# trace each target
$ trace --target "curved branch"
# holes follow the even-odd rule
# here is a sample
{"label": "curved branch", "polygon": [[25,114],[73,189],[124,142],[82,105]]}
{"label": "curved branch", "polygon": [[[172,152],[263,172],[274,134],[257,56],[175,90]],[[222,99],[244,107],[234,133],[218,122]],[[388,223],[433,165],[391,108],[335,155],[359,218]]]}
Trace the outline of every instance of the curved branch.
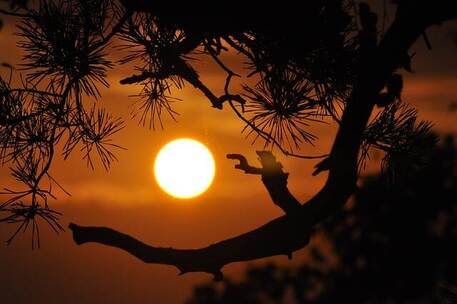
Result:
{"label": "curved branch", "polygon": [[[450,14],[449,10],[432,14],[425,14],[426,8],[422,2],[410,1],[400,1],[396,18],[378,46],[368,54],[363,54],[358,77],[351,96],[344,111],[331,153],[331,164],[327,181],[322,190],[296,212],[278,218],[254,230],[200,249],[183,249],[161,248],[147,245],[127,235],[108,228],[98,227],[82,227],[74,224],[70,225],[76,244],[95,242],[123,249],[145,262],[172,265],[180,269],[182,273],[197,271],[212,273],[217,280],[222,278],[221,267],[232,262],[244,261],[284,254],[288,255],[305,246],[308,242],[312,227],[339,210],[356,188],[358,156],[363,134],[374,105],[374,101],[389,77],[400,65],[405,53],[428,26],[440,21],[444,15]],[[241,115],[230,100],[228,101],[237,114]],[[237,156],[232,158],[242,161],[242,157]],[[439,1],[451,5],[452,1]],[[454,10],[452,16],[457,17]]]}
{"label": "curved branch", "polygon": [[146,263],[164,264],[177,267],[181,274],[189,272],[206,272],[214,275],[215,280],[222,279],[221,267],[230,263],[244,261],[279,255],[287,255],[290,259],[293,252],[303,247],[309,242],[310,230],[296,218],[284,216],[252,231],[233,238],[222,241],[200,249],[179,249],[155,247],[143,243],[128,235],[109,228],[101,227],[85,227],[70,223],[69,228],[73,233],[74,241],[79,245],[86,243],[93,242],[122,249]]}

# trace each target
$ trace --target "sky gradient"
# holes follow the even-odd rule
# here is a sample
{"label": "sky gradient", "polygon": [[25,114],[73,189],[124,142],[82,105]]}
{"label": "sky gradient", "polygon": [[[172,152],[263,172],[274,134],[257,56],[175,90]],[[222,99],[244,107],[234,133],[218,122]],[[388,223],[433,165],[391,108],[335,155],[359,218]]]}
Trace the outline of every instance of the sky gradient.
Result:
{"label": "sky gradient", "polygon": [[[128,149],[116,153],[119,159],[107,173],[99,163],[93,172],[76,152],[65,162],[58,156],[50,171],[72,196],[59,193],[58,200],[52,203],[57,210],[63,212],[61,223],[66,227],[70,221],[83,225],[108,226],[124,232],[156,246],[188,247],[193,248],[207,245],[252,229],[282,214],[281,210],[272,204],[258,176],[246,175],[233,168],[235,162],[225,159],[226,153],[242,153],[255,165],[255,151],[263,148],[261,143],[251,144],[253,140],[240,133],[244,126],[226,106],[222,111],[213,108],[201,94],[189,86],[173,95],[183,100],[173,107],[179,114],[176,121],[164,116],[164,130],[152,130],[139,126],[137,119],[129,119],[135,99],[129,96],[139,93],[139,86],[121,86],[118,81],[132,73],[127,66],[109,71],[110,88],[102,90],[102,98],[98,101],[113,114],[125,118],[127,127],[114,137],[116,143]],[[68,231],[56,236],[42,224],[42,246],[40,250],[31,251],[30,235],[22,235],[9,247],[0,244],[0,292],[6,299],[5,303],[180,303],[188,297],[194,284],[210,279],[209,275],[197,273],[180,276],[175,268],[159,265],[147,265],[116,249],[90,244],[78,247],[74,244]],[[413,59],[413,74],[403,73],[405,80],[403,99],[418,109],[420,118],[432,121],[437,132],[457,134],[457,112],[449,111],[450,104],[457,102],[457,45],[455,38],[457,22],[430,29],[428,33],[433,47],[431,51],[427,50],[423,40],[417,41],[412,51],[417,53]],[[212,151],[216,162],[216,174],[212,187],[201,196],[187,200],[172,198],[159,189],[153,178],[153,160],[159,149],[168,142],[179,137],[188,137],[201,141]],[[316,161],[287,158],[278,152],[277,156],[289,174],[289,189],[302,203],[315,194],[326,178],[325,173],[313,178],[311,173]],[[15,46],[14,21],[6,18],[4,27],[0,34],[0,60],[16,65],[20,62],[20,51]],[[311,127],[319,138],[315,146],[303,145],[302,154],[323,154],[329,151],[336,129],[335,125],[318,124]],[[225,78],[224,74],[208,61],[202,60],[194,65],[201,73],[202,80],[219,93]],[[0,186],[15,187],[6,168],[0,168]],[[247,263],[236,263],[223,268],[226,275],[237,275]],[[232,52],[226,57],[231,66],[243,71],[238,57]],[[6,240],[14,227],[0,224],[0,240]],[[367,173],[376,170],[376,166],[369,165]],[[296,260],[305,259],[301,250]],[[274,260],[286,262],[285,256]]]}

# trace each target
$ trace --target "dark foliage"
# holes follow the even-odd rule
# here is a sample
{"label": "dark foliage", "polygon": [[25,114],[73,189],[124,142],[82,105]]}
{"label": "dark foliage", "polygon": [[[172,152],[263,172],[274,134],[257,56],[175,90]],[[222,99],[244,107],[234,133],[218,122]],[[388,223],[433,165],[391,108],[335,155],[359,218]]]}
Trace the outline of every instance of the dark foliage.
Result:
{"label": "dark foliage", "polygon": [[48,199],[56,199],[52,191],[53,186],[61,187],[50,175],[51,164],[57,153],[56,146],[62,142],[62,156],[66,159],[77,146],[83,153],[83,157],[92,169],[94,153],[99,155],[101,163],[107,169],[116,158],[110,148],[119,148],[110,141],[110,137],[122,128],[122,121],[109,115],[106,111],[97,107],[90,99],[100,97],[98,86],[108,86],[106,71],[113,66],[105,56],[106,38],[118,13],[119,8],[110,1],[62,1],[42,1],[29,3],[29,7],[13,3],[10,9],[21,12],[22,21],[18,28],[18,34],[21,39],[18,46],[25,51],[22,67],[26,75],[20,78],[20,86],[13,88],[13,67],[4,63],[3,68],[7,77],[0,77],[0,155],[2,164],[10,166],[12,176],[23,186],[23,190],[4,189],[2,193],[6,198],[0,205],[0,221],[19,224],[8,243],[21,231],[25,232],[29,227],[32,232],[32,247],[39,246],[38,222],[39,218],[57,232],[63,230],[58,221],[59,213],[50,207]]}
{"label": "dark foliage", "polygon": [[360,303],[455,303],[455,284],[457,276],[456,250],[457,230],[457,210],[455,204],[457,193],[457,151],[452,137],[446,137],[441,145],[427,154],[427,165],[420,168],[412,168],[409,175],[393,186],[387,182],[384,175],[367,177],[349,205],[330,220],[321,225],[319,237],[325,237],[332,245],[329,251],[312,244],[307,248],[311,260],[300,266],[284,268],[273,264],[249,267],[241,281],[226,279],[220,286],[213,283],[197,286],[189,303]]}
{"label": "dark foliage", "polygon": [[[292,72],[282,69],[276,69],[269,73],[253,88],[245,86],[247,97],[250,101],[246,106],[246,112],[251,114],[250,122],[255,125],[261,130],[269,134],[269,137],[277,139],[280,142],[286,144],[288,149],[297,149],[303,141],[310,143],[315,139],[314,135],[306,131],[306,127],[308,127],[310,122],[317,121],[319,112],[316,108],[318,101],[311,98],[313,89],[313,85],[309,82],[305,82],[302,78]],[[256,131],[251,130],[251,133]]]}
{"label": "dark foliage", "polygon": [[360,162],[362,166],[369,157],[369,153],[372,148],[385,152],[382,164],[383,172],[389,177],[391,182],[395,182],[396,178],[409,172],[414,172],[413,167],[419,167],[424,165],[425,158],[436,143],[436,137],[430,131],[432,126],[431,123],[423,121],[417,122],[417,111],[408,105],[399,100],[388,105],[380,112],[376,116],[373,120],[367,127],[364,133],[364,141],[361,148],[361,155]]}
{"label": "dark foliage", "polygon": [[[376,16],[365,3],[358,14],[353,0],[324,0],[306,1],[297,9],[295,5],[266,6],[261,10],[247,4],[241,8],[233,5],[222,10],[215,4],[208,5],[183,3],[178,11],[174,2],[151,4],[144,1],[88,0],[51,0],[29,1],[8,1],[11,9],[0,12],[18,18],[18,47],[24,51],[21,74],[17,77],[11,66],[3,65],[0,81],[0,156],[3,164],[11,167],[13,176],[24,186],[25,190],[5,190],[6,198],[0,210],[7,222],[16,204],[49,210],[48,198],[53,198],[50,188],[58,183],[50,176],[49,169],[56,154],[55,148],[61,143],[63,159],[69,157],[75,149],[81,150],[88,166],[94,168],[93,154],[98,154],[104,168],[108,169],[116,157],[112,150],[120,147],[110,141],[111,136],[122,128],[122,122],[94,104],[101,96],[100,88],[108,87],[107,72],[119,64],[128,64],[135,73],[121,80],[121,84],[139,84],[138,103],[133,115],[138,116],[141,124],[151,127],[162,126],[162,114],[175,118],[177,114],[172,107],[172,91],[189,83],[207,97],[213,107],[220,109],[227,104],[244,123],[249,133],[265,141],[265,146],[278,149],[286,155],[307,158],[324,157],[295,154],[305,144],[312,144],[316,138],[309,128],[310,123],[324,121],[342,124],[340,115],[346,108],[361,68],[362,54],[363,44],[371,43],[376,47]],[[387,153],[383,166],[393,182],[398,179],[398,172],[405,171],[404,164],[422,165],[422,153],[432,141],[428,134],[429,124],[416,122],[416,111],[400,106],[403,83],[399,74],[389,72],[391,79],[385,82],[388,95],[383,104],[385,108],[366,130],[361,164],[371,148],[378,148]],[[218,96],[202,82],[192,63],[199,57],[214,61],[227,76],[223,94]],[[223,60],[229,48],[238,52],[245,64],[245,72],[258,83],[252,86],[246,85],[231,93],[230,81],[244,73],[231,70]],[[109,59],[107,55],[120,50],[123,57],[117,62]],[[21,85],[13,88],[12,76],[21,80]],[[117,48],[108,48],[114,37],[118,39]],[[321,171],[330,169],[332,159],[329,155],[327,164]],[[226,21],[228,15],[237,22]],[[26,214],[33,219],[34,211]],[[380,100],[365,100],[376,104]],[[20,170],[25,166],[33,170]]]}

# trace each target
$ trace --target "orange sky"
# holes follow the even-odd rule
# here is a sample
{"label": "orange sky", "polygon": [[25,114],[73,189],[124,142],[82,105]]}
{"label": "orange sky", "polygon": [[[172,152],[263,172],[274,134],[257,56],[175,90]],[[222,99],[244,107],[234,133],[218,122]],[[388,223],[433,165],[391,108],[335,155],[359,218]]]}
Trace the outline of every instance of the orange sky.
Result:
{"label": "orange sky", "polygon": [[[61,223],[65,226],[71,221],[84,225],[106,225],[135,236],[153,245],[180,247],[199,247],[252,229],[280,215],[281,211],[271,203],[259,177],[246,175],[232,167],[235,163],[224,158],[226,153],[242,153],[255,163],[255,150],[263,147],[258,144],[253,146],[240,132],[243,125],[228,108],[221,111],[211,108],[207,100],[190,86],[175,95],[183,100],[174,107],[179,112],[178,123],[165,118],[165,130],[152,131],[138,126],[137,122],[128,119],[134,99],[127,96],[138,93],[138,87],[118,85],[118,80],[130,74],[123,68],[109,72],[110,88],[102,91],[103,97],[100,102],[114,114],[127,118],[125,129],[115,136],[115,142],[129,150],[116,153],[119,159],[108,173],[99,166],[94,172],[88,169],[76,153],[66,163],[59,159],[54,162],[51,173],[73,196],[59,195],[59,200],[52,203],[56,209],[65,213]],[[97,245],[75,246],[68,231],[56,237],[42,224],[42,249],[31,252],[29,235],[22,236],[9,247],[0,246],[0,293],[7,299],[5,303],[25,303],[33,299],[32,303],[145,303],[180,303],[189,295],[192,285],[211,278],[204,274],[189,274],[178,278],[176,269],[170,267],[144,264],[118,250]],[[417,53],[413,61],[414,74],[406,74],[404,99],[419,109],[420,117],[434,122],[437,131],[444,133],[457,133],[456,113],[447,111],[449,104],[457,101],[457,74],[456,45],[451,41],[450,32],[456,29],[456,23],[429,30],[434,51],[427,51],[423,41],[418,41],[414,48]],[[177,137],[191,137],[205,143],[213,153],[217,168],[215,180],[209,191],[194,199],[182,200],[172,198],[162,192],[153,180],[152,167],[154,156],[165,143]],[[278,153],[286,171],[290,172],[289,183],[291,191],[303,202],[314,193],[325,179],[325,174],[311,178],[311,171],[315,161],[286,158]],[[6,20],[6,26],[0,33],[0,60],[15,64],[19,62],[19,51],[13,45],[12,20]],[[336,130],[333,125],[319,125],[314,128],[320,139],[315,146],[304,146],[302,152],[306,154],[327,153]],[[215,88],[224,81],[224,76],[206,61],[195,64],[202,72],[202,79]],[[235,264],[223,268],[226,275],[237,274],[247,264]],[[11,185],[11,179],[4,167],[0,172],[0,185]],[[5,240],[13,227],[0,224],[0,240]],[[230,62],[236,62],[236,58],[230,58]],[[298,261],[304,257],[298,254]]]}

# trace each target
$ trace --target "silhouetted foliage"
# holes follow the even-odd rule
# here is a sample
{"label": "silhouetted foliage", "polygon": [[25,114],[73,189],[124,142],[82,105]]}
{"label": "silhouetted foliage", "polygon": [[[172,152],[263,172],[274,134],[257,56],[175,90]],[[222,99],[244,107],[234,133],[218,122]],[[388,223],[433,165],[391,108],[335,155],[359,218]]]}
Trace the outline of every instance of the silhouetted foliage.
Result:
{"label": "silhouetted foliage", "polygon": [[[11,168],[11,176],[23,186],[23,190],[5,189],[6,198],[0,205],[0,221],[19,224],[9,242],[20,232],[32,227],[32,246],[39,245],[37,219],[41,219],[57,231],[62,229],[58,222],[58,213],[51,208],[48,201],[55,198],[52,187],[60,186],[50,173],[52,161],[59,153],[65,160],[78,148],[90,169],[95,167],[93,155],[97,154],[105,170],[117,159],[112,148],[121,148],[110,140],[124,126],[121,119],[113,117],[95,102],[101,98],[101,88],[108,87],[107,72],[126,64],[133,72],[119,82],[124,85],[135,84],[141,88],[135,98],[140,101],[132,115],[151,128],[162,127],[163,114],[176,118],[172,92],[189,84],[202,93],[217,110],[226,106],[246,124],[243,130],[264,141],[265,149],[277,149],[286,155],[308,159],[325,158],[316,167],[315,174],[329,170],[329,178],[324,188],[307,204],[302,205],[287,189],[287,175],[277,161],[273,174],[265,164],[253,171],[260,175],[275,204],[289,214],[243,235],[194,251],[154,248],[112,229],[71,225],[77,244],[94,241],[122,248],[147,262],[163,263],[176,266],[181,272],[204,271],[222,279],[221,268],[227,263],[280,254],[289,254],[307,245],[312,227],[341,208],[356,187],[358,163],[360,171],[372,148],[386,153],[382,166],[392,185],[408,180],[410,173],[426,164],[425,156],[436,141],[429,133],[431,124],[418,121],[416,111],[402,99],[403,78],[398,69],[411,70],[411,57],[407,52],[414,41],[430,26],[456,17],[452,0],[438,0],[440,4],[423,1],[396,0],[394,4],[398,9],[395,19],[387,31],[377,29],[377,17],[368,4],[347,0],[318,0],[302,2],[298,10],[292,2],[258,8],[256,4],[228,5],[223,9],[216,3],[209,4],[182,2],[177,10],[175,2],[152,2],[141,0],[38,0],[34,1],[14,0],[8,10],[1,8],[0,13],[17,18],[18,45],[24,55],[19,71],[3,64],[0,79],[0,157],[2,164]],[[315,122],[333,123],[338,129],[334,144],[327,155],[304,155],[297,152],[306,144],[314,144],[317,138],[308,126]],[[227,75],[222,94],[218,95],[202,81],[193,64],[194,60],[206,60],[215,64]],[[232,70],[226,63],[224,55],[231,51],[237,53],[245,64],[243,71]],[[243,77],[245,84],[238,88],[230,88],[233,77]],[[259,156],[262,160],[275,158],[271,152]],[[375,104],[381,112],[370,120]],[[252,239],[261,240],[262,246],[253,247]],[[108,57],[114,53],[122,58],[116,61]],[[241,161],[243,156],[233,158]]]}
{"label": "silhouetted foliage", "polygon": [[[17,232],[28,227],[26,223],[37,215],[51,210],[48,204],[48,197],[52,197],[51,186],[56,183],[48,171],[54,157],[56,144],[63,142],[62,156],[67,159],[77,146],[82,150],[89,167],[94,168],[92,153],[97,152],[105,169],[117,158],[109,148],[118,147],[108,139],[122,128],[122,122],[95,106],[93,100],[100,97],[99,87],[108,87],[107,72],[117,64],[131,64],[138,73],[122,80],[123,85],[137,83],[143,87],[137,97],[140,101],[132,116],[139,116],[141,124],[154,128],[158,125],[163,128],[161,116],[166,113],[175,118],[176,113],[172,106],[171,89],[183,87],[186,81],[206,95],[214,107],[221,108],[225,102],[247,123],[246,128],[265,141],[265,145],[277,146],[289,155],[304,142],[310,143],[317,138],[307,130],[308,124],[330,116],[337,120],[337,109],[342,109],[352,86],[357,60],[357,30],[350,14],[352,7],[350,1],[329,1],[321,0],[306,4],[306,19],[289,8],[267,10],[264,16],[237,9],[230,12],[237,16],[237,22],[221,22],[224,15],[214,7],[204,16],[191,6],[183,15],[168,5],[159,6],[156,14],[140,9],[132,10],[131,4],[109,0],[43,0],[38,1],[7,1],[9,10],[1,9],[1,13],[19,18],[17,33],[20,39],[18,45],[24,52],[19,87],[13,87],[13,68],[10,67],[8,76],[0,78],[1,115],[0,120],[0,154],[3,164],[11,166],[13,174],[28,190],[20,191],[5,189],[8,198],[1,206],[0,211],[10,213],[19,224]],[[248,73],[260,79],[255,87],[244,86],[245,94],[231,94],[229,90],[230,78],[237,75],[226,66],[220,57],[228,50],[223,43],[240,52],[247,60]],[[218,97],[202,82],[191,64],[195,54],[215,61],[228,75],[224,95]],[[116,50],[107,46],[115,35],[120,41],[118,48],[128,51],[119,62],[114,63],[106,56]],[[3,221],[12,222],[8,214]],[[242,105],[242,111],[237,110],[237,105]],[[299,36],[307,39],[294,39]]]}
{"label": "silhouetted foliage", "polygon": [[13,87],[13,67],[7,66],[9,74],[7,78],[0,78],[0,157],[3,165],[9,165],[13,177],[24,186],[25,190],[16,190],[5,188],[3,193],[8,198],[0,204],[0,211],[7,214],[0,221],[10,223],[17,223],[18,227],[8,243],[21,231],[32,229],[32,247],[39,246],[37,219],[43,220],[56,232],[63,230],[58,221],[59,213],[49,208],[49,199],[55,199],[52,190],[53,185],[62,188],[50,174],[49,170],[56,153],[57,144],[62,143],[61,155],[66,159],[78,146],[89,166],[93,168],[93,153],[98,154],[103,165],[107,170],[116,157],[110,148],[119,147],[110,141],[110,137],[122,128],[122,121],[118,118],[114,118],[90,99],[100,97],[98,85],[107,86],[106,71],[113,66],[105,57],[106,37],[110,25],[116,16],[118,8],[110,1],[69,1],[61,0],[32,2],[11,3],[11,9],[22,17],[22,22],[18,25],[19,47],[25,51],[21,68],[25,73],[25,77],[21,77],[21,86]]}
{"label": "silhouetted foliage", "polygon": [[277,266],[271,263],[264,266],[250,266],[241,281],[225,279],[221,285],[213,283],[197,286],[188,302],[193,304],[252,303],[455,303],[455,286],[457,275],[457,246],[457,207],[455,203],[457,195],[457,151],[453,138],[448,135],[440,146],[423,155],[427,162],[426,166],[410,168],[402,180],[393,185],[387,181],[384,175],[369,176],[363,179],[363,183],[348,206],[317,228],[319,237],[327,238],[332,248],[327,250],[311,243],[307,250],[310,260],[296,267]]}

